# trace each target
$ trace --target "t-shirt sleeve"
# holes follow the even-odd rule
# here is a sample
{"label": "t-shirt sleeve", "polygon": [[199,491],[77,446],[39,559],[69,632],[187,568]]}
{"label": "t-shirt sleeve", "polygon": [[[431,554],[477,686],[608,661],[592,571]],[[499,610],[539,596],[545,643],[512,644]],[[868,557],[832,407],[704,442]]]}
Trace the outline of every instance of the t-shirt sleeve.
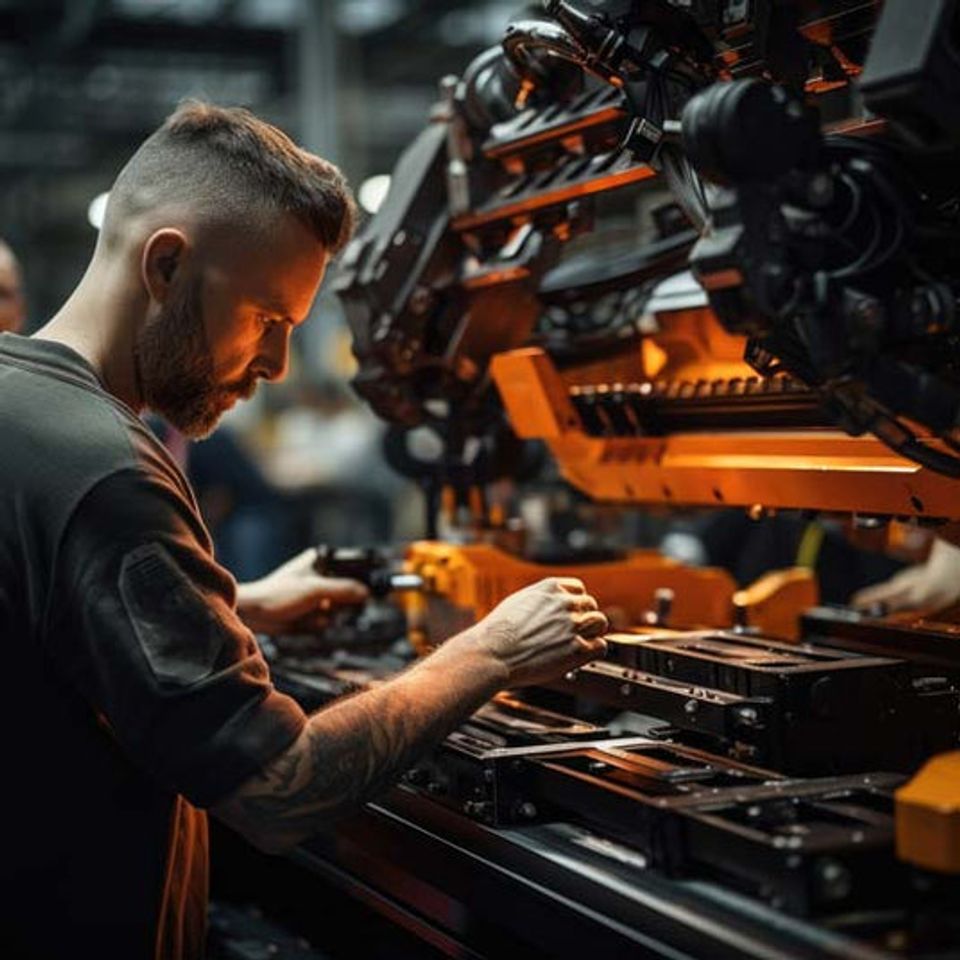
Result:
{"label": "t-shirt sleeve", "polygon": [[86,494],[71,517],[57,555],[53,611],[44,636],[52,664],[89,702],[133,761],[148,771],[162,785],[183,794],[196,806],[208,807],[223,799],[288,747],[302,730],[306,716],[296,703],[273,687],[266,664],[254,638],[235,612],[235,582],[206,550],[206,534],[194,511],[172,481],[132,468],[111,475]]}

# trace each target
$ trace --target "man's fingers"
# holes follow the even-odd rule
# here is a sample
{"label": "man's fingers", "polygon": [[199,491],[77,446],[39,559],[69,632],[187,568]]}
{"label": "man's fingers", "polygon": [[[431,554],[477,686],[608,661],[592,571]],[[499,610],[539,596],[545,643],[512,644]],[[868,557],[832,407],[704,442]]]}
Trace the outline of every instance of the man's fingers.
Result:
{"label": "man's fingers", "polygon": [[578,594],[584,594],[586,591],[583,581],[578,578],[572,577],[556,577],[554,580],[557,586],[569,593]]}
{"label": "man's fingers", "polygon": [[598,610],[598,605],[596,599],[592,596],[588,594],[572,594],[565,601],[567,610],[584,612],[591,610]]}
{"label": "man's fingers", "polygon": [[600,611],[595,610],[576,615],[572,618],[576,627],[576,633],[580,636],[586,638],[598,637],[609,631],[609,623],[607,617]]}
{"label": "man's fingers", "polygon": [[576,657],[581,664],[606,657],[608,650],[607,641],[600,637],[592,638],[586,638],[581,636],[576,638],[575,642],[577,647]]}

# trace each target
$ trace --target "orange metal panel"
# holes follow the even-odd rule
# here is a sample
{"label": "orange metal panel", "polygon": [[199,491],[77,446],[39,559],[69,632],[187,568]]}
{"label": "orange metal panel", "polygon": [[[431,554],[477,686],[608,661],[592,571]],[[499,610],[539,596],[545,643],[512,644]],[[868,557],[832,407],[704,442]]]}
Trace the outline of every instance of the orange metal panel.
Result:
{"label": "orange metal panel", "polygon": [[[874,437],[852,437],[838,430],[820,429],[719,431],[711,434],[687,433],[663,437],[591,437],[583,431],[570,405],[566,384],[577,381],[576,371],[559,372],[542,351],[527,348],[496,356],[491,371],[511,420],[520,437],[545,439],[567,481],[598,501],[720,506],[730,505],[886,514],[907,517],[960,518],[960,484],[898,456]],[[695,317],[687,318],[688,328],[655,338],[658,345],[667,347],[669,373],[694,379],[743,375],[744,365],[730,357],[736,338],[725,340],[707,326],[697,330]]]}
{"label": "orange metal panel", "polygon": [[620,625],[640,624],[653,605],[654,592],[661,587],[674,590],[672,619],[686,626],[723,626],[732,623],[732,596],[737,586],[728,572],[717,568],[688,568],[651,550],[632,551],[621,561],[571,565],[543,565],[515,557],[489,544],[456,545],[422,540],[409,546],[404,569],[420,575],[426,584],[421,594],[405,594],[402,599],[412,627],[411,637],[422,650],[446,639],[450,632],[461,629],[488,614],[506,595],[548,576],[569,576],[581,578],[607,614]]}
{"label": "orange metal panel", "polygon": [[960,750],[935,757],[926,763],[910,782],[896,792],[896,834],[897,854],[900,859],[927,869],[945,873],[960,874]]}
{"label": "orange metal panel", "polygon": [[813,570],[801,567],[794,567],[789,569],[772,571],[734,595],[734,603],[745,609],[747,625],[757,628],[763,635],[797,640],[800,635],[800,613],[819,603],[819,590]]}

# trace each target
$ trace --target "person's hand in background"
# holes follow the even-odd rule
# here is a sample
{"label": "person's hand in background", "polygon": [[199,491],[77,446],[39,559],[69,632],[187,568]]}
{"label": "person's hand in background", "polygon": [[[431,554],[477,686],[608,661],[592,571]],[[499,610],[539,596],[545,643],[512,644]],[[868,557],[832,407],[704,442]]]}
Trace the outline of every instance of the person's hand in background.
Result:
{"label": "person's hand in background", "polygon": [[323,576],[316,571],[317,549],[309,548],[257,581],[238,585],[237,608],[239,615],[252,631],[272,635],[287,632],[307,633],[322,630],[332,610],[337,607],[362,605],[370,595],[365,585],[356,580]]}
{"label": "person's hand in background", "polygon": [[926,562],[906,568],[888,580],[859,591],[852,597],[851,604],[854,608],[865,611],[875,607],[881,607],[886,611],[913,610],[927,612],[940,610],[960,602],[960,548],[938,538],[934,542]]}

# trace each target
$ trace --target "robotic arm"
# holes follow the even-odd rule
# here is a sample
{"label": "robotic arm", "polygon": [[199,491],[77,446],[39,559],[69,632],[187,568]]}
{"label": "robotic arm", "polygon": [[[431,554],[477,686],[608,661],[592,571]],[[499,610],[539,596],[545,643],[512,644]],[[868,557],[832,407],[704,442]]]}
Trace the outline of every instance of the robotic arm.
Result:
{"label": "robotic arm", "polygon": [[[746,502],[745,487],[726,466],[697,472],[699,487],[669,482],[663,472],[674,432],[811,427],[835,423],[853,437],[874,434],[896,455],[881,459],[869,444],[843,446],[826,433],[817,451],[834,450],[807,475],[801,498],[774,483],[754,501],[845,510],[857,497],[817,493],[816,478],[855,461],[898,474],[912,460],[909,491],[897,500],[856,489],[859,500],[888,513],[943,515],[949,498],[928,475],[960,476],[957,310],[960,225],[955,177],[960,116],[953,24],[957,0],[936,0],[929,19],[909,15],[910,0],[862,3],[851,0],[547,0],[540,11],[507,26],[502,47],[482,54],[459,79],[445,78],[431,123],[400,159],[387,200],[346,253],[339,283],[360,366],[355,386],[381,416],[402,427],[430,424],[445,444],[441,474],[493,475],[511,459],[497,454],[511,430],[548,439],[568,478],[597,496],[687,502]],[[570,241],[594,229],[599,198],[648,181],[667,185],[689,223],[614,259],[561,254]],[[678,314],[680,334],[646,308],[650,280],[675,274],[687,256],[713,313]],[[550,313],[608,294],[619,297],[604,337],[549,337]],[[656,481],[601,483],[612,441],[588,448],[584,438],[624,438],[634,470],[656,472]],[[763,442],[754,463],[768,480],[774,465],[796,461],[790,444]],[[523,347],[539,349],[538,384],[519,387]],[[478,471],[467,453],[479,437],[486,452]],[[531,417],[530,407],[546,402],[551,416]],[[875,113],[864,120],[859,98]]]}

